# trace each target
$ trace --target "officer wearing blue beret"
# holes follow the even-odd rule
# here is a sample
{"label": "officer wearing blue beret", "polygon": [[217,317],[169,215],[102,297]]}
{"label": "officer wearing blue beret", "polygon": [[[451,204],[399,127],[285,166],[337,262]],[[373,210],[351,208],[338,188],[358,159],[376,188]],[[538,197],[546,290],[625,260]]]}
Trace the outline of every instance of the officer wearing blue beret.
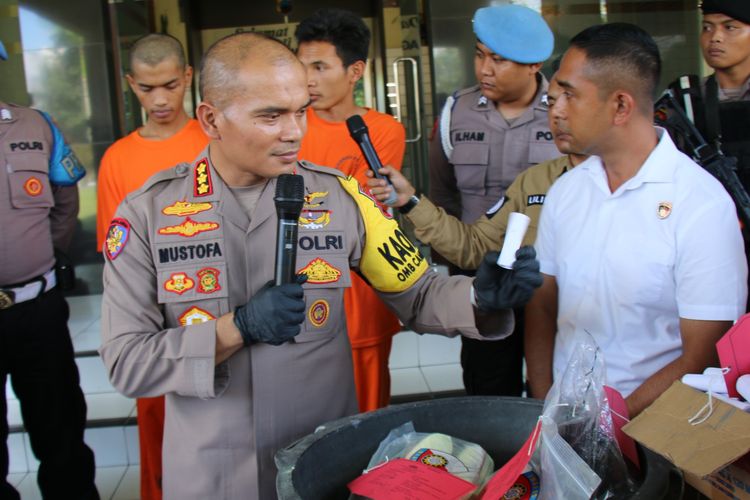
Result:
{"label": "officer wearing blue beret", "polygon": [[[519,4],[479,8],[474,15],[473,28],[477,38],[474,59],[476,85],[456,92],[448,98],[439,118],[438,131],[430,141],[430,198],[449,213],[468,223],[473,222],[503,199],[506,190],[519,173],[533,165],[560,156],[548,126],[547,107],[543,99],[549,83],[540,72],[542,64],[552,54],[554,42],[551,30],[537,12]],[[517,314],[515,334],[506,340],[483,344],[462,338],[461,360],[465,388],[469,394],[483,394],[519,396],[522,392],[523,327],[522,314]],[[470,273],[474,270],[463,270],[456,272]]]}
{"label": "officer wearing blue beret", "polygon": [[[37,480],[43,498],[99,499],[94,481],[95,469],[93,452],[83,441],[86,418],[86,404],[79,383],[79,377],[67,324],[69,309],[60,289],[70,277],[55,270],[57,256],[69,246],[77,220],[79,200],[76,183],[86,173],[57,127],[44,112],[7,103],[0,100],[0,264],[0,384],[4,388],[8,375],[18,400],[34,454],[40,463]],[[0,441],[4,447],[0,452],[0,499],[21,499],[18,493],[7,481],[8,470],[6,402],[3,398],[0,402]],[[0,41],[0,59],[5,60],[9,56]]]}

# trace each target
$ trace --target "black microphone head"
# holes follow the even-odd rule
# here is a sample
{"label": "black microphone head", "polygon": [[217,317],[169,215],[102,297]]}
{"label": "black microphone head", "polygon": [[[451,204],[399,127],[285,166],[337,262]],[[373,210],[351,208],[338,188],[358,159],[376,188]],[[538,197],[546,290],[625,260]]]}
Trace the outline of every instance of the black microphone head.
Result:
{"label": "black microphone head", "polygon": [[346,124],[352,138],[357,142],[363,135],[368,133],[368,129],[364,121],[360,115],[353,115],[346,119]]}
{"label": "black microphone head", "polygon": [[281,174],[277,179],[274,201],[279,218],[289,218],[298,219],[303,207],[304,201],[304,181],[302,176],[293,174]]}

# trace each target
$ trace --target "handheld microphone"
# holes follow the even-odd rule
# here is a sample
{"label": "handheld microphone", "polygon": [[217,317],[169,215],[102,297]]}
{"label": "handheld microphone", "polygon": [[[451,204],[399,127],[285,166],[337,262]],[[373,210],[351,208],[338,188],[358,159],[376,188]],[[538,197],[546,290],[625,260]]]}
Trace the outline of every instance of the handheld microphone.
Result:
{"label": "handheld microphone", "polygon": [[295,268],[298,239],[298,222],[304,203],[304,181],[302,175],[282,174],[277,179],[274,200],[278,218],[275,267],[275,282],[276,286],[288,283],[294,283],[296,272]]}
{"label": "handheld microphone", "polygon": [[383,166],[375,150],[369,137],[368,129],[361,116],[357,115],[353,115],[346,120],[347,127],[353,140],[357,143],[375,177],[379,179],[384,179],[391,186],[392,190],[388,199],[383,203],[390,206],[397,202],[397,195],[389,178],[379,173],[379,171]]}

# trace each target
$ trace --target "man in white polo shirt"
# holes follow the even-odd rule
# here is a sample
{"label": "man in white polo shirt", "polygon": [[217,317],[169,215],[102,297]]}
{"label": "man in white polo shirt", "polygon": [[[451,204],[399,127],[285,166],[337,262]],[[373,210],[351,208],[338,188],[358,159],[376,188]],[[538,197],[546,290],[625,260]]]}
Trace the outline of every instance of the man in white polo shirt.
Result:
{"label": "man in white polo shirt", "polygon": [[533,397],[544,398],[554,378],[561,377],[580,335],[590,334],[602,349],[607,369],[607,383],[624,394],[631,416],[639,413],[684,373],[697,372],[717,363],[714,344],[744,311],[747,269],[735,206],[719,182],[675,148],[668,134],[652,125],[653,98],[661,66],[657,45],[645,31],[631,24],[615,23],[590,27],[573,38],[554,80],[564,90],[550,106],[550,115],[560,133],[557,139],[569,143],[569,149],[594,156],[558,180],[549,191],[542,212],[536,247],[545,281],[527,307],[526,348],[529,381]]}

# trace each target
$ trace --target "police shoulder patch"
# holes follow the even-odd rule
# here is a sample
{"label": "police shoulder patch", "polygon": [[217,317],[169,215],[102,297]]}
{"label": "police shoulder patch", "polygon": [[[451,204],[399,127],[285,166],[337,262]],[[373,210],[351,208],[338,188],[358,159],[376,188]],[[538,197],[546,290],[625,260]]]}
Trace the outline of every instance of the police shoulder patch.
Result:
{"label": "police shoulder patch", "polygon": [[298,166],[304,169],[317,172],[324,173],[336,176],[340,178],[345,178],[346,176],[340,171],[333,168],[322,166],[312,163],[308,161],[300,160],[298,162]]}
{"label": "police shoulder patch", "polygon": [[413,285],[428,269],[427,263],[416,247],[401,230],[394,220],[385,216],[383,211],[373,199],[362,192],[355,179],[339,179],[343,188],[355,200],[364,223],[367,235],[359,266],[361,272],[375,289],[384,292],[401,292]]}
{"label": "police shoulder patch", "polygon": [[130,224],[125,218],[116,218],[111,221],[105,242],[105,252],[110,261],[117,258],[124,248],[130,234]]}

